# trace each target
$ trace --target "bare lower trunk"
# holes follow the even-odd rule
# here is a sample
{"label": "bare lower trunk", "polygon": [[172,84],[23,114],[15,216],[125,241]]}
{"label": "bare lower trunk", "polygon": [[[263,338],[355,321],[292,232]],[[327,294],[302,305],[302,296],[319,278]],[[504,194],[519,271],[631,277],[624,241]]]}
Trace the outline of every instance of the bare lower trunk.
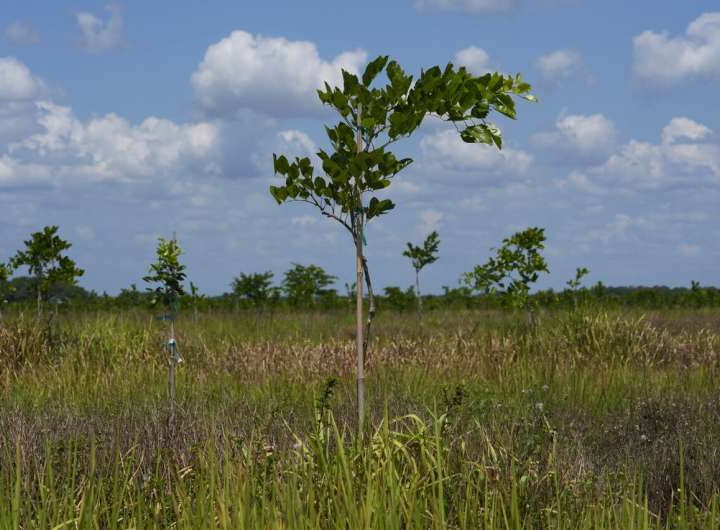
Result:
{"label": "bare lower trunk", "polygon": [[175,350],[176,346],[175,335],[175,328],[174,319],[170,321],[170,336],[168,352],[169,353],[168,364],[168,394],[170,410],[169,422],[174,422],[176,386],[176,370],[177,358]]}
{"label": "bare lower trunk", "polygon": [[362,224],[358,229],[360,233],[356,241],[356,370],[357,392],[357,400],[358,434],[362,437],[364,430],[364,358],[365,344],[363,338],[363,295],[364,267],[362,243]]}
{"label": "bare lower trunk", "polygon": [[363,263],[364,273],[368,296],[368,313],[366,323],[363,348],[365,365],[367,365],[369,358],[369,344],[371,337],[372,323],[376,311],[375,307],[374,294],[367,260],[365,256],[363,256]]}
{"label": "bare lower trunk", "polygon": [[420,270],[416,269],[415,288],[416,295],[417,299],[418,315],[421,319],[423,313],[422,296],[420,291],[419,278],[419,271]]}

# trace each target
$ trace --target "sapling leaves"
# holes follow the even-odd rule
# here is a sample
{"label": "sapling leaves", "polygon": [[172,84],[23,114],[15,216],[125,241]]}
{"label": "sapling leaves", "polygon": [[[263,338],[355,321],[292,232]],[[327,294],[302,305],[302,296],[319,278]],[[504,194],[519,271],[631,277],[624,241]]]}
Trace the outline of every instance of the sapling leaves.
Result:
{"label": "sapling leaves", "polygon": [[425,239],[422,246],[418,246],[414,245],[410,242],[407,243],[407,249],[403,252],[403,256],[410,258],[413,268],[418,272],[426,266],[437,261],[438,257],[437,254],[440,242],[437,231],[432,231]]}
{"label": "sapling leaves", "polygon": [[185,294],[183,283],[186,278],[185,265],[181,264],[179,259],[183,252],[176,239],[167,240],[161,237],[158,241],[156,252],[156,262],[150,265],[148,275],[142,279],[149,284],[158,284],[155,288],[149,286],[147,290],[156,294],[153,303],[161,303],[165,308],[175,312],[177,308],[179,297]]}
{"label": "sapling leaves", "polygon": [[466,285],[475,290],[489,294],[499,294],[508,305],[519,308],[527,307],[529,300],[529,293],[531,285],[537,281],[540,273],[545,273],[549,272],[546,260],[541,254],[546,239],[543,228],[532,227],[514,234],[503,240],[501,248],[495,249],[495,256],[489,258],[485,264],[476,266],[473,271],[463,275],[463,280]]}
{"label": "sapling leaves", "polygon": [[33,233],[29,240],[24,241],[25,249],[17,252],[10,262],[9,267],[16,268],[26,266],[36,282],[38,305],[39,312],[41,300],[46,299],[52,287],[58,284],[74,285],[78,277],[84,275],[84,270],[79,268],[74,261],[63,253],[73,246],[58,235],[59,226],[45,226],[42,231]]}
{"label": "sapling leaves", "polygon": [[[401,138],[411,135],[422,123],[427,116],[434,116],[455,123],[463,140],[469,143],[482,143],[502,148],[502,136],[499,128],[485,120],[492,111],[512,119],[516,117],[514,96],[527,96],[531,86],[519,77],[494,73],[476,77],[466,69],[449,64],[443,69],[437,66],[422,71],[413,85],[413,77],[405,73],[400,65],[386,56],[380,56],[368,63],[360,79],[354,74],[343,70],[343,88],[326,85],[317,92],[321,102],[334,108],[342,118],[336,125],[324,127],[333,151],[320,150],[317,154],[322,166],[316,168],[309,157],[288,160],[285,156],[273,155],[275,174],[285,179],[284,185],[273,185],[269,191],[278,203],[293,200],[308,202],[320,209],[323,214],[340,222],[349,229],[354,225],[361,227],[371,219],[389,211],[388,202],[378,209],[377,202],[370,203],[375,193],[389,187],[394,176],[413,161],[408,158],[398,159],[385,148]],[[385,86],[375,86],[383,71],[387,79]],[[350,218],[360,212],[365,214],[361,222]]]}

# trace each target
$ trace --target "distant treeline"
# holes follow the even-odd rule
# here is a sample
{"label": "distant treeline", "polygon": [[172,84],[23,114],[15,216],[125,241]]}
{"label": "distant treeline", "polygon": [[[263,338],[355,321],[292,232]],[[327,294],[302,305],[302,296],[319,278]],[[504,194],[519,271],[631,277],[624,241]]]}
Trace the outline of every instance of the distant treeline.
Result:
{"label": "distant treeline", "polygon": [[[328,287],[335,278],[331,276],[322,276],[319,282],[284,282],[278,286],[270,285],[272,276],[267,273],[242,276],[233,282],[234,291],[215,296],[185,295],[180,299],[183,309],[212,310],[255,309],[264,311],[282,308],[333,310],[354,307],[354,286],[345,285],[345,293]],[[700,286],[697,282],[691,282],[691,287],[643,286],[609,287],[598,281],[594,286],[556,291],[551,289],[534,292],[530,297],[532,306],[548,308],[572,307],[592,304],[605,307],[678,308],[720,307],[720,288]],[[113,308],[152,307],[154,294],[132,285],[114,296],[87,290],[79,286],[58,284],[52,287],[48,300],[51,305],[68,306],[75,308]],[[473,293],[468,287],[443,288],[443,294],[422,295],[423,303],[427,310],[447,308],[466,309],[483,309],[502,308],[505,302],[500,295]],[[379,308],[400,311],[415,311],[418,304],[413,286],[405,288],[390,285],[374,296]],[[8,283],[7,304],[12,305],[34,302],[36,294],[35,279],[22,276],[11,279]]]}

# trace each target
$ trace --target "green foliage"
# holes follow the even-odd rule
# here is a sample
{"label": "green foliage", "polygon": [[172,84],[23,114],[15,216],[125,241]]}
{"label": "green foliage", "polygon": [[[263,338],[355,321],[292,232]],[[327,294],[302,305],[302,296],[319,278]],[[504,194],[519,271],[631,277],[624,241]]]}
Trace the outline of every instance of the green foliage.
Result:
{"label": "green foliage", "polygon": [[64,254],[72,245],[58,236],[58,226],[45,226],[42,231],[33,233],[30,239],[24,241],[25,249],[17,252],[10,262],[10,266],[15,269],[26,266],[36,282],[38,300],[47,299],[48,294],[53,287],[60,284],[74,285],[79,277],[84,274],[84,270],[77,267],[76,263]]}
{"label": "green foliage", "polygon": [[143,281],[152,284],[159,284],[154,288],[148,286],[147,291],[154,293],[153,303],[160,303],[166,308],[176,312],[178,308],[179,297],[185,294],[183,283],[186,279],[185,266],[180,263],[179,259],[183,252],[176,239],[167,240],[159,237],[156,252],[157,261],[149,266],[149,275],[143,277]]}
{"label": "green foliage", "polygon": [[248,274],[242,273],[232,281],[231,286],[234,295],[241,299],[250,301],[255,307],[260,307],[266,304],[274,294],[275,290],[272,286],[272,280],[274,275],[270,270],[263,273],[254,273]]}
{"label": "green foliage", "polygon": [[290,304],[294,306],[299,306],[310,307],[315,305],[319,298],[329,295],[332,291],[326,288],[334,283],[337,278],[329,274],[319,266],[313,265],[304,266],[293,262],[293,267],[285,272],[282,284],[282,288]]}
{"label": "green foliage", "polygon": [[[318,208],[322,214],[339,222],[350,231],[356,243],[361,237],[363,225],[372,219],[391,211],[395,206],[391,199],[377,197],[377,193],[389,187],[394,176],[413,162],[408,158],[399,159],[387,149],[389,145],[412,134],[428,116],[434,116],[461,127],[460,136],[465,142],[490,144],[500,148],[502,143],[500,130],[487,119],[492,111],[514,119],[516,115],[513,94],[533,100],[528,94],[531,87],[518,76],[507,76],[496,73],[475,77],[465,68],[449,64],[443,69],[436,66],[422,72],[413,84],[413,77],[405,73],[399,64],[385,56],[380,56],[369,63],[360,79],[353,74],[343,70],[343,88],[327,85],[317,93],[321,102],[332,107],[342,119],[333,127],[326,127],[326,133],[332,147],[331,151],[320,150],[317,155],[322,165],[317,171],[309,157],[289,161],[284,155],[274,155],[274,172],[285,179],[284,185],[270,187],[270,192],[279,204],[289,200],[308,202]],[[374,82],[384,70],[387,80],[384,86],[374,86]]]}
{"label": "green foliage", "polygon": [[11,286],[9,282],[9,278],[12,273],[11,265],[7,264],[0,263],[0,302],[5,301],[6,298],[11,291]]}
{"label": "green foliage", "polygon": [[408,310],[416,301],[416,296],[412,287],[408,287],[404,292],[400,287],[394,286],[389,286],[384,288],[384,298],[382,302],[386,304],[389,308],[400,311]]}
{"label": "green foliage", "polygon": [[422,246],[416,246],[409,242],[407,244],[407,250],[403,251],[403,256],[410,258],[413,268],[418,272],[423,269],[426,265],[433,263],[438,259],[437,253],[439,248],[440,241],[437,231],[433,231],[425,239]]}
{"label": "green foliage", "polygon": [[567,281],[566,284],[572,290],[578,290],[578,289],[582,283],[582,279],[589,274],[589,269],[585,267],[580,267],[576,269],[575,278]]}
{"label": "green foliage", "polygon": [[485,264],[476,266],[474,270],[464,275],[463,280],[472,289],[489,294],[500,294],[508,305],[519,308],[528,307],[530,286],[536,282],[541,272],[548,272],[547,262],[540,252],[544,247],[545,236],[543,228],[532,227],[503,240],[501,248],[495,249],[496,255],[488,260]]}

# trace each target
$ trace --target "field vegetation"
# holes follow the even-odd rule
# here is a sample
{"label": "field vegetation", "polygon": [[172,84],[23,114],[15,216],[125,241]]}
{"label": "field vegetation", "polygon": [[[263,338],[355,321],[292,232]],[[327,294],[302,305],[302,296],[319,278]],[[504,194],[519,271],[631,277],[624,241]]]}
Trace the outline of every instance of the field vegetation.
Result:
{"label": "field vegetation", "polygon": [[715,308],[642,310],[583,303],[577,308],[542,308],[530,324],[522,312],[497,309],[441,309],[428,304],[421,323],[411,303],[409,311],[384,310],[368,352],[365,439],[357,438],[354,387],[354,322],[348,301],[336,310],[282,308],[260,311],[254,306],[179,313],[177,334],[184,361],[177,369],[177,392],[172,413],[167,397],[166,325],[140,306],[130,310],[61,308],[50,329],[38,324],[33,306],[12,305],[4,314],[0,340],[0,528],[718,528],[718,486],[720,482],[720,397],[716,391],[720,325]]}

